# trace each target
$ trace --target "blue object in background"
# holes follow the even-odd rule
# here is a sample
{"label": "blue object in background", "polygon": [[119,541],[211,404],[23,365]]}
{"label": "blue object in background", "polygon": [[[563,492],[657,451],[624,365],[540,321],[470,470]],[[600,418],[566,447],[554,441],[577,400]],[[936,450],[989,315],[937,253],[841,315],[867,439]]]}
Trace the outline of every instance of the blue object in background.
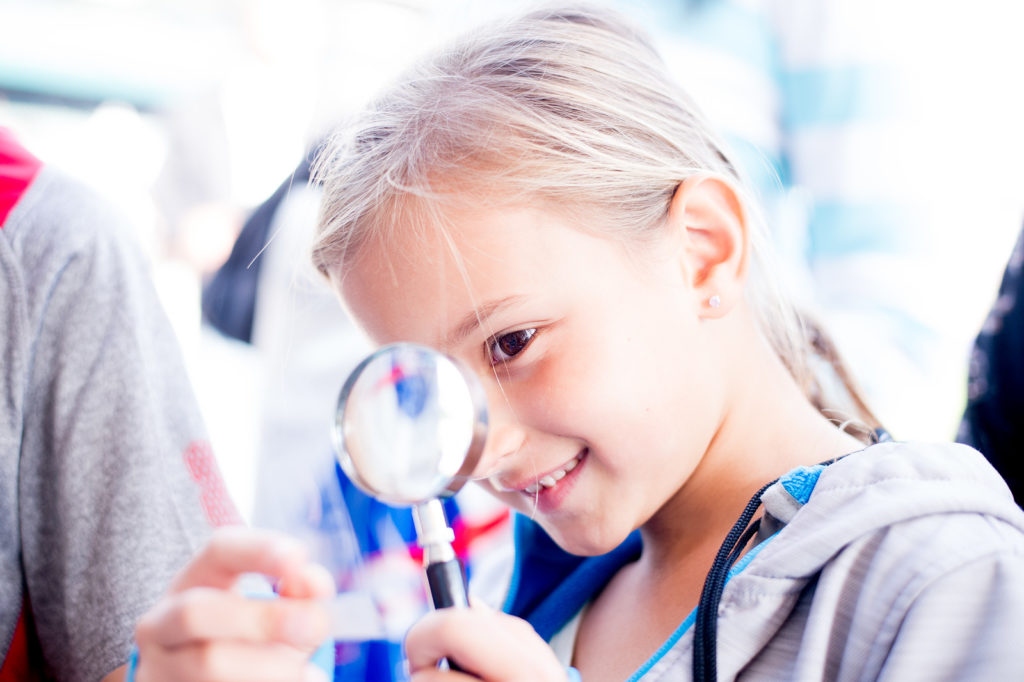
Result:
{"label": "blue object in background", "polygon": [[[345,507],[344,513],[325,508],[320,517],[322,521],[319,529],[324,535],[337,537],[337,533],[352,533],[363,563],[362,570],[388,553],[398,552],[418,558],[420,551],[416,543],[416,533],[411,509],[389,506],[364,493],[351,482],[337,463],[335,467],[336,478]],[[398,682],[406,680],[402,642],[383,639],[361,641],[335,641],[334,680],[339,681],[363,681]],[[443,500],[446,517],[452,524],[459,516],[458,506],[453,498]],[[424,589],[419,607],[425,612],[430,608],[427,594]],[[326,506],[331,505],[336,496],[324,494],[321,501]],[[344,518],[345,514],[352,523],[343,526],[330,520]]]}
{"label": "blue object in background", "polygon": [[412,418],[416,418],[422,413],[428,397],[428,390],[426,378],[421,374],[405,374],[400,367],[396,367],[392,369],[395,375],[394,382],[399,408],[407,415]]}

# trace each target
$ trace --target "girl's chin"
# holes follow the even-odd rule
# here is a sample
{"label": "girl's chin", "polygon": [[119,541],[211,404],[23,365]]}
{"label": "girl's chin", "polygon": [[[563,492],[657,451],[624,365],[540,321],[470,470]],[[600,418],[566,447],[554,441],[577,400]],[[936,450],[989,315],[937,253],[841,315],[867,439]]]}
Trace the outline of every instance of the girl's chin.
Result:
{"label": "girl's chin", "polygon": [[593,527],[583,530],[576,528],[563,528],[556,524],[549,523],[542,519],[536,519],[541,526],[560,548],[571,554],[579,556],[597,556],[605,554],[615,549],[626,540],[628,534],[612,534],[599,537],[593,537]]}

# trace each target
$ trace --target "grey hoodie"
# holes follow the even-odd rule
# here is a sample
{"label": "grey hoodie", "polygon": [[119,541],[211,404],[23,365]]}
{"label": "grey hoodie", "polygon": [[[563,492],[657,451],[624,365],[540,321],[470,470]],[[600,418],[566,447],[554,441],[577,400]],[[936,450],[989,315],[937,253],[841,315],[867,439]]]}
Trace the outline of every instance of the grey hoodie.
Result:
{"label": "grey hoodie", "polygon": [[[852,454],[821,470],[809,498],[797,499],[780,481],[763,493],[764,529],[773,534],[748,554],[749,560],[726,584],[718,610],[717,633],[718,680],[1024,680],[1024,513],[1014,502],[1005,483],[979,453],[962,445],[886,442]],[[555,631],[558,618],[564,625],[600,587],[574,600],[565,598],[574,579],[587,574],[587,560],[569,571],[538,603],[521,593],[543,582],[519,574],[512,582],[517,588],[508,603],[542,630]],[[658,682],[691,679],[694,630],[692,614],[680,614],[680,627],[632,678]],[[528,573],[520,560],[516,571]]]}

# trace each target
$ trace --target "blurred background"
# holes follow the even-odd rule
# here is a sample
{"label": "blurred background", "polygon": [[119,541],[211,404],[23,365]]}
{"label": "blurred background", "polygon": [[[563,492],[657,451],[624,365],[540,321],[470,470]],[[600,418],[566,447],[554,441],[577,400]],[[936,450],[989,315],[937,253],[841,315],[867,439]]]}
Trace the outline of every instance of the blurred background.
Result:
{"label": "blurred background", "polygon": [[[782,254],[787,284],[828,322],[881,418],[900,439],[952,439],[964,403],[968,349],[993,301],[1004,265],[1024,219],[1024,8],[1001,0],[781,1],[612,2],[650,31],[669,66],[731,142],[760,190]],[[334,397],[349,363],[363,348],[354,336],[334,337],[314,355],[338,360],[306,364],[303,375],[286,362],[268,360],[266,347],[233,339],[204,323],[199,307],[202,287],[226,260],[246,218],[292,173],[308,148],[421,52],[498,11],[508,12],[518,4],[440,0],[0,0],[0,125],[14,129],[37,155],[90,183],[133,220],[181,343],[230,489],[247,518],[260,499],[258,470],[269,446],[285,460],[288,448],[326,450]],[[292,429],[316,430],[314,446],[267,435],[283,396],[302,417]],[[841,220],[844,232],[806,226],[837,212],[836,196],[876,199],[876,211]],[[301,266],[288,267],[278,286],[295,291],[316,291]],[[260,322],[261,329],[294,330],[293,321],[284,314]],[[300,352],[294,337],[274,352],[295,358]],[[318,375],[320,388],[303,390],[305,376]],[[292,221],[312,219],[308,208]],[[288,252],[301,261],[301,247]]]}

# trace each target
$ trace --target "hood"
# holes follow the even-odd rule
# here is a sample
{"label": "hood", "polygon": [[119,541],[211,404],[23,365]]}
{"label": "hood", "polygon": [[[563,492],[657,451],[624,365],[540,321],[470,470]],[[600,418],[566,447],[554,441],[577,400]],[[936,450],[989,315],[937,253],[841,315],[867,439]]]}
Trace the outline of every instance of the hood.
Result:
{"label": "hood", "polygon": [[970,447],[958,444],[901,443],[889,441],[871,446],[841,459],[823,469],[806,504],[798,504],[781,485],[771,487],[762,498],[765,511],[785,524],[773,541],[768,543],[747,569],[751,574],[772,578],[805,579],[816,573],[847,545],[865,535],[894,524],[936,514],[957,513],[981,514],[1000,519],[1024,531],[1024,514],[1014,502],[1008,486],[982,455]]}

